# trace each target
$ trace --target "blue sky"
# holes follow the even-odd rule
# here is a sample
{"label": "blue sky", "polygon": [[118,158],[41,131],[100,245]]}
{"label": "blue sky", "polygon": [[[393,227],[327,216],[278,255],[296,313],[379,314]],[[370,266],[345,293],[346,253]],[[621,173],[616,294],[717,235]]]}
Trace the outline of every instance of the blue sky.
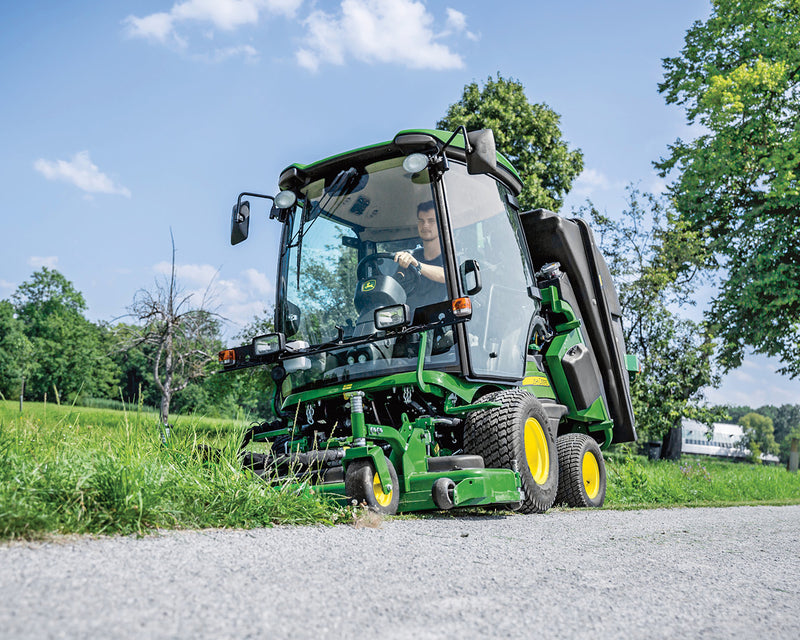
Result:
{"label": "blue sky", "polygon": [[[274,193],[279,171],[293,162],[306,163],[343,150],[391,138],[401,128],[432,127],[467,84],[498,72],[522,81],[532,102],[544,102],[561,115],[562,132],[571,146],[583,149],[586,168],[569,197],[565,212],[590,198],[613,214],[623,206],[626,183],[657,191],[664,186],[650,166],[677,136],[691,137],[680,108],[667,107],[655,88],[661,77],[661,59],[679,52],[687,27],[708,14],[708,2],[684,0],[662,3],[627,1],[423,2],[411,0],[153,0],[136,2],[48,2],[6,3],[0,11],[0,118],[3,142],[0,148],[0,212],[4,241],[0,259],[0,298],[5,298],[40,265],[57,268],[85,295],[92,320],[111,320],[124,314],[137,289],[148,286],[169,263],[171,228],[175,237],[180,278],[188,291],[202,291],[216,272],[218,310],[232,321],[230,333],[273,300],[277,230],[274,222],[253,220],[250,241],[233,248],[228,243],[230,208],[241,190]],[[713,401],[752,404],[800,402],[800,383],[776,377],[774,361],[754,357],[707,396]]]}

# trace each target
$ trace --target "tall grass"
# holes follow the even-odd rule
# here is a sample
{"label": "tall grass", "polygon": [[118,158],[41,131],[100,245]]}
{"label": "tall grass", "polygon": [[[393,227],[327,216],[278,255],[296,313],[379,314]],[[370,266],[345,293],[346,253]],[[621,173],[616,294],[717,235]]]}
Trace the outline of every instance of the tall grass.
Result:
{"label": "tall grass", "polygon": [[[175,416],[169,446],[163,447],[157,416],[137,406],[123,411],[26,402],[22,415],[16,402],[0,401],[0,539],[40,538],[52,533],[141,534],[162,528],[253,527],[281,523],[304,524],[337,522],[353,515],[309,487],[295,484],[273,487],[241,468],[236,455],[241,432],[248,426],[244,420]],[[800,503],[800,474],[791,474],[781,467],[764,467],[703,459],[686,459],[680,462],[652,461],[628,454],[613,453],[607,457],[608,487],[606,506],[616,508],[687,505],[768,504]],[[214,460],[205,459],[200,444],[213,446]]]}
{"label": "tall grass", "polygon": [[650,461],[643,457],[625,454],[607,456],[606,465],[608,483],[606,505],[613,508],[652,506],[689,506],[751,504],[800,504],[800,474],[787,472],[783,466],[763,466],[697,457],[684,456],[681,461]]}
{"label": "tall grass", "polygon": [[[247,425],[242,421],[193,417],[176,417],[168,447],[163,447],[157,421],[149,411],[122,411],[26,403],[21,415],[17,403],[0,402],[0,538],[38,538],[51,533],[95,533],[140,534],[161,528],[252,527],[283,523],[332,523],[343,516],[341,508],[306,487],[272,487],[241,468],[237,459],[239,437]],[[208,444],[215,447],[214,461],[206,460],[197,444]]]}

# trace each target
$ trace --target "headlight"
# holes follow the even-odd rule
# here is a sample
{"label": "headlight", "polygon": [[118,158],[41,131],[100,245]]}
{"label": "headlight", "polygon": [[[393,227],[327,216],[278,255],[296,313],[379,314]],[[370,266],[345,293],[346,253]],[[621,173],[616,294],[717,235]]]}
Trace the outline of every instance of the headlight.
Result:
{"label": "headlight", "polygon": [[291,207],[296,203],[297,199],[296,195],[291,190],[285,190],[280,192],[275,196],[274,201],[275,206],[280,209],[287,209]]}
{"label": "headlight", "polygon": [[413,153],[405,158],[402,164],[404,170],[409,173],[414,174],[420,173],[422,171],[427,167],[429,160],[425,154],[419,153]]}
{"label": "headlight", "polygon": [[410,319],[409,307],[403,303],[399,305],[393,305],[377,309],[374,313],[374,318],[376,329],[381,330],[402,327],[409,323]]}
{"label": "headlight", "polygon": [[252,342],[253,354],[256,357],[267,356],[278,352],[282,350],[284,346],[284,338],[282,333],[273,333],[255,337]]}

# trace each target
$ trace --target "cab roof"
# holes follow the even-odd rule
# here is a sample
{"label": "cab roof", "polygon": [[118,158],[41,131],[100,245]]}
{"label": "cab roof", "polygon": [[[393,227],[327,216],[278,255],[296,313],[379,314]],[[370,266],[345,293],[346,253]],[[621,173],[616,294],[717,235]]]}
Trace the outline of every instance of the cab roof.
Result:
{"label": "cab roof", "polygon": [[[352,163],[365,164],[385,158],[406,155],[416,152],[430,152],[440,150],[453,134],[447,131],[424,129],[410,129],[401,131],[392,140],[361,147],[331,156],[309,164],[293,163],[282,172],[279,181],[279,188],[284,189],[301,186],[315,179],[318,175]],[[522,187],[521,178],[513,166],[504,155],[497,152],[497,169],[488,173],[507,185],[514,195],[518,195]],[[462,161],[466,159],[464,136],[458,132],[446,150],[446,156]]]}

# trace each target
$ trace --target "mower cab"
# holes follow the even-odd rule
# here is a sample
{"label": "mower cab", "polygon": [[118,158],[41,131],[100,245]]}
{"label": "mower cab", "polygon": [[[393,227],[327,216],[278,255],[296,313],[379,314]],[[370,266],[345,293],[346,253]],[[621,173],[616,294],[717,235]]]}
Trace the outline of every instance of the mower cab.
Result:
{"label": "mower cab", "polygon": [[275,311],[276,333],[254,337],[250,344],[219,353],[225,370],[271,364],[279,419],[251,430],[247,439],[270,442],[270,454],[244,456],[248,467],[275,481],[291,474],[318,484],[323,491],[388,512],[503,503],[527,512],[547,510],[556,500],[597,507],[605,496],[605,474],[600,447],[635,439],[627,371],[638,366],[624,351],[619,303],[605,263],[596,248],[588,226],[541,210],[520,214],[516,198],[522,186],[517,172],[495,148],[492,131],[466,132],[462,127],[454,133],[426,130],[402,131],[391,141],[340,154],[309,165],[291,165],[280,175],[278,196],[242,193],[233,211],[231,241],[235,245],[249,235],[250,197],[273,200],[270,217],[282,225]]}

